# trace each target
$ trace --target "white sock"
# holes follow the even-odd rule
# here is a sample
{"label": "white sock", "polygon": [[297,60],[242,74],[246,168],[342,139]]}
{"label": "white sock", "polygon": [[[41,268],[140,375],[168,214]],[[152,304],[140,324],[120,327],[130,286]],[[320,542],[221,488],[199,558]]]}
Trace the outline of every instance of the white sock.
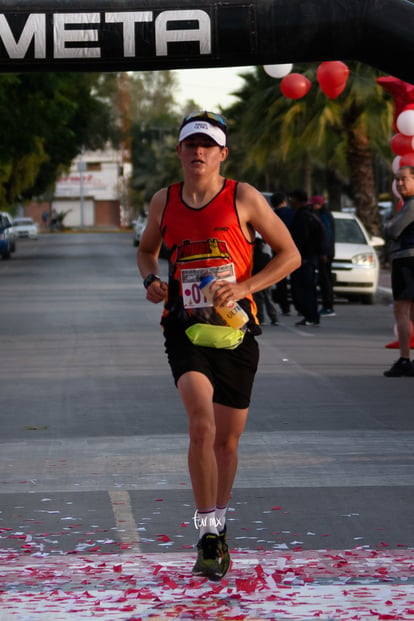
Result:
{"label": "white sock", "polygon": [[197,517],[196,524],[199,529],[200,539],[207,533],[212,533],[218,535],[217,523],[216,520],[215,509],[207,511],[197,511]]}
{"label": "white sock", "polygon": [[228,506],[226,504],[224,507],[218,506],[216,507],[215,514],[216,522],[218,531],[221,532],[223,531],[225,526],[226,520],[226,514]]}

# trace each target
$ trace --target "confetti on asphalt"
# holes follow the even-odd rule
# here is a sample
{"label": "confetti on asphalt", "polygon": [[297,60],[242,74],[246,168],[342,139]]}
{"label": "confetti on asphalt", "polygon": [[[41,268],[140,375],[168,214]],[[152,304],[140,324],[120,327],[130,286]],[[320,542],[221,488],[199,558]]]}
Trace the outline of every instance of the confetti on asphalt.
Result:
{"label": "confetti on asphalt", "polygon": [[274,552],[232,552],[232,566],[226,577],[218,583],[190,575],[195,552],[144,554],[120,554],[24,556],[13,551],[0,551],[0,621],[33,621],[78,621],[97,617],[102,621],[125,621],[181,619],[201,619],[221,621],[255,621],[275,619],[306,621],[313,619],[325,621],[358,621],[395,619],[401,621],[414,620],[414,550],[395,551],[359,550],[340,551]]}

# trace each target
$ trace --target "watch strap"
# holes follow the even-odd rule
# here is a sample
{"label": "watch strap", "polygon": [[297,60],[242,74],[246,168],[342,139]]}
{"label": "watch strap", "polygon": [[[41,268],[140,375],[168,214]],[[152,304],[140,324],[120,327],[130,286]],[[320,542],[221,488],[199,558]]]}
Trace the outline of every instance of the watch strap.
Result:
{"label": "watch strap", "polygon": [[143,284],[146,290],[155,280],[161,280],[160,276],[159,276],[152,273],[145,277]]}

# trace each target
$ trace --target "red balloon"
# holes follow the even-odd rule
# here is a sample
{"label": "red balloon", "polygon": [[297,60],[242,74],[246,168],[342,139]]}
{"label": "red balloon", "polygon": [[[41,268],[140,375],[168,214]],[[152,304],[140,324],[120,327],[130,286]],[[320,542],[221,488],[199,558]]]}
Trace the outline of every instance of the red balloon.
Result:
{"label": "red balloon", "polygon": [[414,152],[409,152],[411,153],[407,153],[401,157],[400,163],[400,167],[407,166],[414,166]]}
{"label": "red balloon", "polygon": [[349,74],[349,69],[347,65],[340,61],[328,61],[320,64],[317,70],[316,76],[322,90],[326,95],[325,88],[333,88],[342,86],[345,87]]}
{"label": "red balloon", "polygon": [[331,99],[336,99],[344,90],[346,86],[346,82],[345,81],[342,85],[333,87],[325,85],[323,88],[321,87],[322,92]]}
{"label": "red balloon", "polygon": [[399,132],[392,137],[391,142],[391,148],[393,152],[397,155],[401,155],[402,156],[412,151],[413,147],[412,143],[413,137],[404,135]]}
{"label": "red balloon", "polygon": [[394,100],[395,105],[394,108],[394,118],[393,123],[395,131],[398,131],[396,122],[398,117],[402,110],[410,105],[414,100],[414,85],[413,85],[391,76],[381,77],[377,78],[377,83],[390,93]]}
{"label": "red balloon", "polygon": [[311,87],[311,83],[309,79],[305,76],[301,74],[295,73],[291,73],[283,78],[281,81],[280,86],[281,91],[284,96],[291,99],[299,99],[305,96],[309,91]]}

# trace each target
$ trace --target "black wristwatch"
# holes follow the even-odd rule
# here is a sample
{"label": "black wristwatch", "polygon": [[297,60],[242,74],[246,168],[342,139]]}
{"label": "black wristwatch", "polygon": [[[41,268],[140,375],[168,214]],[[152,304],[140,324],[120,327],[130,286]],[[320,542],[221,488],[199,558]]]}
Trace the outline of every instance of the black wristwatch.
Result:
{"label": "black wristwatch", "polygon": [[161,280],[160,276],[159,276],[152,273],[145,277],[143,284],[146,290],[155,280]]}

